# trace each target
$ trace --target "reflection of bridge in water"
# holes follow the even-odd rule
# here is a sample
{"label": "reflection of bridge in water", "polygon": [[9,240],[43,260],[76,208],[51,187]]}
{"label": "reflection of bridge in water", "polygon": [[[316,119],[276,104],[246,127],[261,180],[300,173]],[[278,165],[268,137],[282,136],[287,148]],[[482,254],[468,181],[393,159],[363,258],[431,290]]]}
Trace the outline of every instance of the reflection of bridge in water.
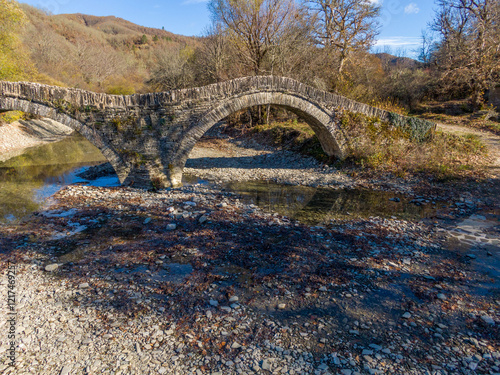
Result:
{"label": "reflection of bridge in water", "polygon": [[315,132],[326,154],[343,159],[348,147],[348,136],[342,129],[338,114],[342,109],[374,116],[402,127],[424,126],[431,130],[435,125],[425,121],[405,117],[350,100],[341,96],[318,90],[288,78],[276,77],[246,77],[203,87],[166,92],[125,96],[111,95],[30,83],[0,82],[0,111],[17,110],[47,117],[66,125],[79,132],[100,150],[113,167],[122,183],[141,187],[160,186],[177,186],[181,184],[182,172],[190,151],[203,134],[218,122],[233,113],[246,108],[269,104],[283,107],[304,119]]}

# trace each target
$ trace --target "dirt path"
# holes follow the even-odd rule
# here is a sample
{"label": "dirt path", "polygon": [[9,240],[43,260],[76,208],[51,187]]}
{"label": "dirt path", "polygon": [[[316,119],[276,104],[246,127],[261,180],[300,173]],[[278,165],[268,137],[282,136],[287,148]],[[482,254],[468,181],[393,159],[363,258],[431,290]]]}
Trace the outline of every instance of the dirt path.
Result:
{"label": "dirt path", "polygon": [[461,126],[443,124],[439,123],[437,125],[437,129],[446,133],[450,133],[460,135],[468,134],[472,134],[478,136],[481,140],[488,148],[489,152],[492,162],[490,167],[490,171],[496,178],[500,178],[500,136],[496,135],[492,133],[469,128]]}

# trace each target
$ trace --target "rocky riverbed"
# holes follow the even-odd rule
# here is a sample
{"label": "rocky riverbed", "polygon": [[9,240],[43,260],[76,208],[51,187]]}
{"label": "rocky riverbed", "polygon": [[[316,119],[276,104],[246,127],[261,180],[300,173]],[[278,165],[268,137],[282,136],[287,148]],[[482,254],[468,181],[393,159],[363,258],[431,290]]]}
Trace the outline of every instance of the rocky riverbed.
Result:
{"label": "rocky riverbed", "polygon": [[274,148],[269,148],[256,144],[251,144],[246,140],[231,140],[216,138],[203,138],[192,151],[186,164],[185,173],[204,179],[221,182],[238,181],[265,180],[283,184],[318,186],[353,187],[356,183],[344,173],[336,169],[320,163],[311,157],[307,157],[285,150],[278,150]]}
{"label": "rocky riverbed", "polygon": [[[140,374],[369,374],[476,374],[500,373],[499,316],[500,297],[498,279],[477,265],[482,258],[492,259],[497,245],[476,248],[476,254],[464,253],[449,245],[459,221],[447,220],[445,216],[468,216],[472,208],[457,198],[438,217],[422,222],[377,217],[328,222],[312,227],[243,203],[236,195],[199,184],[155,193],[127,188],[107,188],[73,185],[58,192],[50,205],[18,225],[0,225],[1,263],[4,271],[0,291],[1,311],[7,311],[7,265],[16,266],[16,367],[8,366],[7,319],[2,319],[0,372],[8,374]],[[489,228],[489,234],[498,237],[498,227]]]}
{"label": "rocky riverbed", "polygon": [[[18,223],[0,224],[0,311],[4,312],[0,321],[0,373],[13,374],[476,374],[500,374],[500,252],[499,197],[497,180],[440,185],[421,179],[407,180],[386,176],[376,180],[355,178],[308,158],[231,139],[208,138],[201,141],[190,156],[187,172],[198,178],[213,180],[212,184],[192,182],[182,188],[151,192],[125,187],[95,187],[78,184],[61,189],[44,207]],[[424,219],[406,220],[394,217],[364,217],[346,214],[342,218],[328,217],[316,225],[308,225],[251,204],[225,189],[228,181],[247,181],[256,179],[320,187],[377,189],[402,193],[416,206],[437,206]],[[113,172],[105,166],[91,169],[85,178],[95,178]],[[15,327],[15,366],[11,366],[9,333]],[[11,308],[18,314],[9,322]]]}

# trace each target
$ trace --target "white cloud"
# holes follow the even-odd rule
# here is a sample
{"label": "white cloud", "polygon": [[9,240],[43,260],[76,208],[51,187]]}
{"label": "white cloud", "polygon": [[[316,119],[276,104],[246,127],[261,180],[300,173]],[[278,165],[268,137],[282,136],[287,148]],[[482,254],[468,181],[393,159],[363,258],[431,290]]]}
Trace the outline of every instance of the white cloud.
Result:
{"label": "white cloud", "polygon": [[410,4],[406,6],[404,10],[405,14],[416,14],[420,12],[420,10],[417,5],[418,4],[412,3],[410,3]]}
{"label": "white cloud", "polygon": [[399,47],[415,47],[421,45],[421,37],[401,37],[397,36],[395,37],[391,37],[379,39],[375,42],[375,47],[382,47],[386,46],[398,48]]}
{"label": "white cloud", "polygon": [[416,59],[418,58],[418,51],[421,46],[421,38],[417,37],[408,37],[397,36],[393,37],[389,37],[377,40],[372,48],[372,52],[377,53],[385,52],[391,54],[398,56],[404,56]]}

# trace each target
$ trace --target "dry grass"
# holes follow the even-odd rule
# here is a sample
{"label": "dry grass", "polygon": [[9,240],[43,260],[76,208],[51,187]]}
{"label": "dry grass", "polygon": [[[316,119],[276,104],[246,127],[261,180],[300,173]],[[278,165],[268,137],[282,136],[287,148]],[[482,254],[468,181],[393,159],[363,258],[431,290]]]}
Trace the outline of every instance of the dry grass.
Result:
{"label": "dry grass", "polygon": [[0,126],[12,123],[19,120],[25,120],[38,119],[42,118],[40,116],[20,111],[7,111],[9,112],[0,113]]}
{"label": "dry grass", "polygon": [[430,141],[422,142],[411,141],[408,135],[400,129],[379,121],[375,118],[371,118],[358,114],[344,113],[341,124],[350,136],[348,161],[360,167],[387,172],[403,177],[409,174],[422,173],[431,175],[438,179],[448,179],[468,177],[478,177],[482,175],[484,168],[487,163],[487,149],[478,137],[471,135],[461,136],[436,132]]}
{"label": "dry grass", "polygon": [[[487,150],[484,144],[476,137],[471,135],[460,136],[438,132],[428,142],[416,142],[411,140],[409,135],[399,128],[380,122],[378,119],[346,112],[342,119],[342,125],[349,136],[349,148],[348,155],[345,161],[335,163],[340,167],[375,173],[391,173],[397,176],[402,177],[414,174],[424,174],[439,180],[446,180],[460,178],[481,178],[484,174],[484,168],[487,164]],[[251,131],[252,137],[260,142],[293,150],[312,156],[323,162],[332,162],[324,152],[312,129],[305,123],[299,120],[292,120],[254,126]]]}
{"label": "dry grass", "polygon": [[466,100],[457,100],[443,103],[439,102],[432,102],[421,104],[418,110],[420,117],[433,121],[451,125],[456,125],[478,129],[490,131],[500,136],[500,114],[491,107],[488,107],[483,110],[477,112],[473,112],[469,104]]}
{"label": "dry grass", "polygon": [[366,104],[372,105],[371,106],[395,113],[405,116],[409,116],[409,111],[398,102],[397,100],[393,99],[376,99],[378,100],[373,100]]}
{"label": "dry grass", "polygon": [[20,111],[8,111],[10,112],[0,113],[0,126],[11,123],[24,118],[24,113]]}

